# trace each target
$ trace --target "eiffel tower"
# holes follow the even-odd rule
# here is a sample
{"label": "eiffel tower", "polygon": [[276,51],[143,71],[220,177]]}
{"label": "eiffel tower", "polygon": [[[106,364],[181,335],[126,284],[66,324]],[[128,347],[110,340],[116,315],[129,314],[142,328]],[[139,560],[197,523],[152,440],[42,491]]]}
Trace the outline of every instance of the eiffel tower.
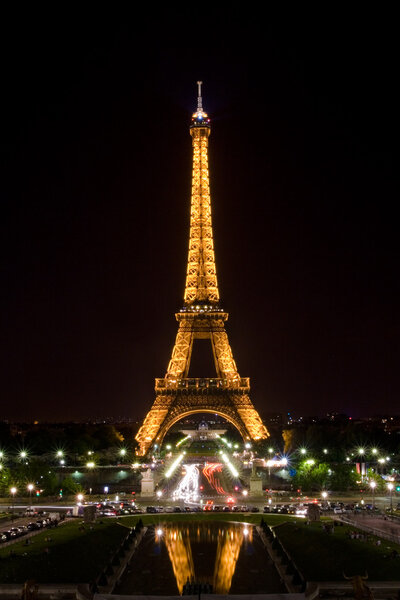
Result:
{"label": "eiffel tower", "polygon": [[[225,328],[228,315],[219,305],[219,294],[214,253],[208,166],[208,139],[211,131],[210,120],[202,108],[201,81],[198,86],[197,111],[193,114],[190,128],[193,150],[193,159],[189,249],[183,308],[175,315],[179,325],[175,343],[165,378],[155,380],[156,398],[136,436],[140,455],[146,455],[153,444],[160,445],[166,433],[177,421],[190,414],[197,413],[210,413],[219,414],[236,427],[245,440],[266,439],[269,435],[249,397],[250,387],[249,378],[241,378],[236,366]],[[188,378],[194,340],[210,339],[217,377],[209,378]]]}

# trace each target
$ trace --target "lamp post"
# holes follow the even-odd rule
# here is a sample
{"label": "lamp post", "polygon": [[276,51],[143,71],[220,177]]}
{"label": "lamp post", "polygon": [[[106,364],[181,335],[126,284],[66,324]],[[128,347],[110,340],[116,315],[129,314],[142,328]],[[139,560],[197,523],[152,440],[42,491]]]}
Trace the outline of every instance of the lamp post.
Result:
{"label": "lamp post", "polygon": [[322,491],[321,495],[323,499],[325,506],[327,505],[327,498],[328,494],[327,491]]}
{"label": "lamp post", "polygon": [[157,493],[158,503],[158,510],[160,513],[160,500],[162,496],[163,492],[161,490],[157,490],[156,495]]}
{"label": "lamp post", "polygon": [[394,486],[393,487],[393,483],[388,483],[388,485],[387,486],[390,493],[390,510],[392,513],[393,509],[392,494]]}
{"label": "lamp post", "polygon": [[362,447],[358,449],[358,453],[360,456],[360,467],[361,481],[363,484],[363,472],[364,466],[363,468],[364,463],[363,460],[364,462],[365,449]]}
{"label": "lamp post", "polygon": [[29,492],[30,504],[31,509],[32,507],[32,492],[34,488],[34,486],[33,484],[29,484],[28,483],[27,488]]}
{"label": "lamp post", "polygon": [[17,488],[15,487],[11,487],[10,490],[10,492],[12,496],[12,522],[14,519],[14,509],[15,495],[17,491]]}
{"label": "lamp post", "polygon": [[370,483],[370,487],[372,491],[372,509],[374,512],[375,506],[375,493],[376,483],[375,481],[371,481]]}

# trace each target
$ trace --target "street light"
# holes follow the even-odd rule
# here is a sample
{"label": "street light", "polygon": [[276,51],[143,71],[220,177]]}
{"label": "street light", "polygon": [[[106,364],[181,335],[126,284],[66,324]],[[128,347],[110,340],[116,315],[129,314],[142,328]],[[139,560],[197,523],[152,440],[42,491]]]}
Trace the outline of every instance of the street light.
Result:
{"label": "street light", "polygon": [[327,498],[328,494],[327,491],[322,491],[321,495],[325,504],[327,503]]}
{"label": "street light", "polygon": [[12,496],[12,522],[14,518],[14,509],[15,495],[17,491],[17,488],[15,487],[11,487],[10,490],[10,492]]}
{"label": "street light", "polygon": [[32,509],[32,502],[31,498],[32,492],[34,488],[34,485],[33,484],[29,484],[28,483],[27,488],[29,492],[30,502],[30,506]]}
{"label": "street light", "polygon": [[245,498],[248,494],[248,490],[246,489],[245,488],[242,492],[242,493]]}
{"label": "street light", "polygon": [[80,505],[81,504],[84,497],[83,494],[79,493],[77,496],[78,505]]}
{"label": "street light", "polygon": [[163,493],[162,490],[157,490],[156,494],[158,499],[158,506],[160,510],[160,500],[162,496]]}
{"label": "street light", "polygon": [[390,509],[391,513],[393,511],[392,494],[394,486],[393,483],[389,483],[388,482],[387,487],[390,493]]}
{"label": "street light", "polygon": [[375,481],[371,481],[370,484],[370,486],[372,490],[372,508],[374,511],[375,507],[375,493],[376,483]]}

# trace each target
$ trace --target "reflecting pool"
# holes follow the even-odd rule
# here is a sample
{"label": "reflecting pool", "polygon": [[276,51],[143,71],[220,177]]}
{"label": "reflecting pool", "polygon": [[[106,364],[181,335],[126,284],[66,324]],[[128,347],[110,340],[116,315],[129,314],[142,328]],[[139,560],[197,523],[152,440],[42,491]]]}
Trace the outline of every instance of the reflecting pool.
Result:
{"label": "reflecting pool", "polygon": [[278,593],[286,591],[254,526],[249,524],[221,522],[192,522],[190,523],[161,523],[154,527],[150,527],[127,568],[115,593],[128,594],[170,595],[194,593],[194,587],[201,584],[203,592],[218,594],[235,594]]}

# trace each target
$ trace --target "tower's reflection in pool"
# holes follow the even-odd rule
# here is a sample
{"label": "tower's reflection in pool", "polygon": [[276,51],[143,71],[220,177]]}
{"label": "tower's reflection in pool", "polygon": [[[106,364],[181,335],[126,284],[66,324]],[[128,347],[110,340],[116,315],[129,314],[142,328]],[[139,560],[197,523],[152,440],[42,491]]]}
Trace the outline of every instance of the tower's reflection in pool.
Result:
{"label": "tower's reflection in pool", "polygon": [[160,523],[154,527],[150,527],[124,575],[115,593],[128,594],[168,595],[193,593],[201,587],[201,591],[217,594],[240,593],[277,593],[284,592],[280,579],[253,525],[241,523],[217,522]]}

